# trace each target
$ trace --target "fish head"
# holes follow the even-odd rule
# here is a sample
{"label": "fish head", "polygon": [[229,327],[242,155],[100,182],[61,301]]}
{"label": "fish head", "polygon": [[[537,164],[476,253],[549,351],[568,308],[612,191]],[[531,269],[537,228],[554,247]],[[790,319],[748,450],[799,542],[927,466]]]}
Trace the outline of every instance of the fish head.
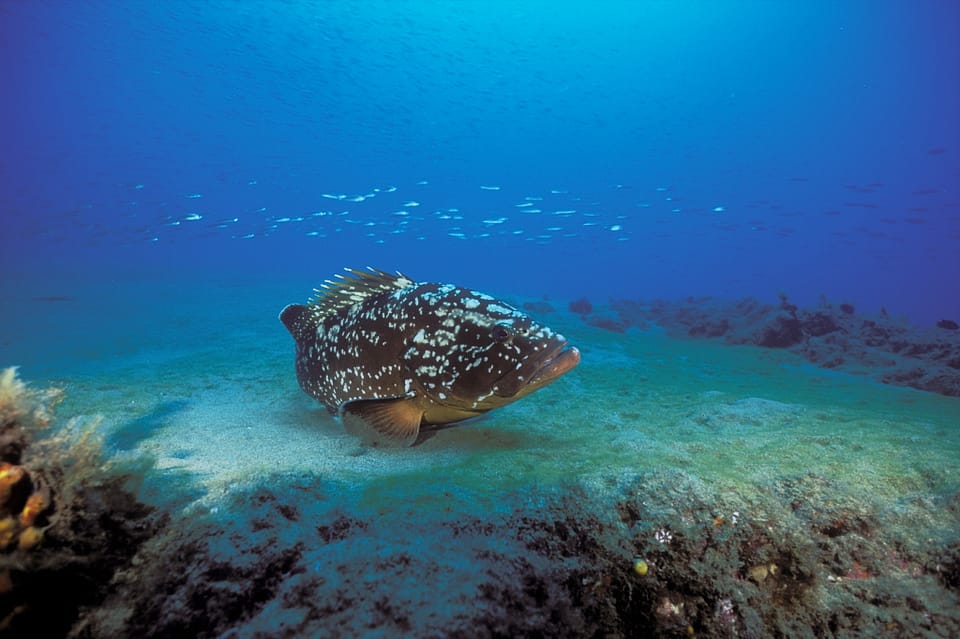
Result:
{"label": "fish head", "polygon": [[[408,369],[432,401],[448,410],[461,411],[467,416],[482,413],[512,402],[554,381],[577,365],[581,354],[563,336],[506,303],[478,292],[453,287],[429,308],[429,320],[413,338],[405,355]],[[432,421],[428,412],[426,419]]]}
{"label": "fish head", "polygon": [[479,361],[474,360],[477,373],[473,376],[467,375],[464,384],[474,391],[485,390],[488,396],[479,403],[491,408],[512,402],[547,385],[575,367],[579,363],[580,355],[578,349],[569,345],[565,337],[526,315],[519,314],[510,318],[502,318],[494,322],[488,332],[489,348]]}

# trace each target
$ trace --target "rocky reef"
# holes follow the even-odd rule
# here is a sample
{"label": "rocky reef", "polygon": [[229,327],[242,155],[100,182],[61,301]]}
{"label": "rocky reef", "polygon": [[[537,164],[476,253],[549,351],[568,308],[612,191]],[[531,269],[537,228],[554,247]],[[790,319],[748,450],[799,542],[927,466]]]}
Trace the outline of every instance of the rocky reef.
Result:
{"label": "rocky reef", "polygon": [[[261,486],[237,489],[216,513],[199,516],[189,525],[172,526],[139,554],[140,571],[123,573],[111,598],[90,617],[89,636],[191,637],[412,636],[469,638],[500,637],[829,637],[833,636],[948,637],[960,633],[957,562],[957,496],[942,504],[889,506],[856,497],[853,489],[816,474],[785,477],[765,494],[747,497],[713,487],[681,471],[663,469],[504,496],[504,506],[493,516],[468,515],[470,494],[435,493],[450,511],[421,498],[418,508],[349,508],[344,497],[359,497],[348,488],[306,476],[271,475]],[[946,519],[933,513],[939,507],[954,513]]]}
{"label": "rocky reef", "polygon": [[650,302],[615,300],[607,307],[582,316],[589,325],[620,332],[629,327],[645,328],[652,324],[660,325],[673,337],[721,340],[729,344],[750,344],[768,348],[789,350],[822,367],[873,376],[883,383],[909,387],[955,397],[960,396],[960,331],[952,320],[945,319],[928,328],[913,327],[906,319],[892,317],[884,311],[874,314],[862,314],[848,303],[831,303],[824,298],[816,308],[800,308],[792,303],[784,293],[777,304],[763,303],[753,298],[730,301],[704,297],[670,301],[659,300]]}
{"label": "rocky reef", "polygon": [[58,425],[54,421],[54,407],[63,395],[58,389],[32,390],[19,380],[13,367],[0,371],[0,637],[65,637],[81,621],[84,608],[97,604],[103,598],[116,571],[128,563],[141,542],[158,528],[152,509],[137,501],[125,485],[127,476],[111,468],[102,455],[94,424],[73,421]]}

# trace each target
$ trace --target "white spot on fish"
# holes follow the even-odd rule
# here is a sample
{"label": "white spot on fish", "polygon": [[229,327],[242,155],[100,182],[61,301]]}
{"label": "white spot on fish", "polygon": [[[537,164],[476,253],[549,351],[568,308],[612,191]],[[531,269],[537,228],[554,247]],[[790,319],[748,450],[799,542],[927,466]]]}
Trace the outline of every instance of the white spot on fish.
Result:
{"label": "white spot on fish", "polygon": [[507,315],[510,316],[518,315],[518,312],[514,309],[496,304],[490,304],[488,307],[488,311],[493,314]]}

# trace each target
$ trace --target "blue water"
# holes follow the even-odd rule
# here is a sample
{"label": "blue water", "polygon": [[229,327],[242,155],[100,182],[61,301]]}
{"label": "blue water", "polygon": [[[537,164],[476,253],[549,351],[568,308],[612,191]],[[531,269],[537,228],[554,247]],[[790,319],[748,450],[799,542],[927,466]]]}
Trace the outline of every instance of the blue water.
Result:
{"label": "blue water", "polygon": [[1,267],[6,274],[41,274],[45,295],[69,295],[69,278],[165,277],[201,281],[212,276],[322,279],[346,265],[402,270],[419,280],[440,280],[517,293],[648,298],[708,295],[774,298],[780,289],[802,304],[824,295],[874,310],[881,306],[922,323],[960,315],[955,283],[960,267],[960,117],[960,5],[949,0],[844,2],[394,2],[21,2],[0,4]]}

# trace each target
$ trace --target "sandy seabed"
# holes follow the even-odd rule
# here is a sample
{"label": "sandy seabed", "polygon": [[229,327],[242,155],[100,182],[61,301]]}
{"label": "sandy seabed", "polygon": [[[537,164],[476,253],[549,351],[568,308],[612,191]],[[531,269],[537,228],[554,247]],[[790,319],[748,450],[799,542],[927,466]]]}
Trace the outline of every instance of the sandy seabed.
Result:
{"label": "sandy seabed", "polygon": [[[72,288],[69,295],[6,283],[3,298],[16,301],[16,312],[4,318],[0,364],[17,366],[30,387],[64,387],[57,423],[97,423],[104,473],[115,473],[129,499],[99,499],[86,511],[150,512],[109,573],[79,583],[89,591],[75,605],[58,608],[57,632],[83,637],[268,636],[568,637],[959,636],[960,628],[960,400],[815,366],[793,352],[673,338],[656,324],[614,333],[561,309],[541,317],[583,351],[582,365],[549,387],[483,418],[440,431],[409,450],[365,448],[296,385],[291,338],[275,317],[284,304],[303,298],[310,286],[226,285],[181,289],[178,283],[137,286],[114,283]],[[56,517],[77,509],[54,510],[47,536],[25,561],[13,550],[3,556],[12,577],[12,599],[19,580],[46,553],[85,552],[83,544],[57,532]],[[7,618],[6,634],[31,630],[27,613]],[[42,596],[16,604],[43,609]]]}

